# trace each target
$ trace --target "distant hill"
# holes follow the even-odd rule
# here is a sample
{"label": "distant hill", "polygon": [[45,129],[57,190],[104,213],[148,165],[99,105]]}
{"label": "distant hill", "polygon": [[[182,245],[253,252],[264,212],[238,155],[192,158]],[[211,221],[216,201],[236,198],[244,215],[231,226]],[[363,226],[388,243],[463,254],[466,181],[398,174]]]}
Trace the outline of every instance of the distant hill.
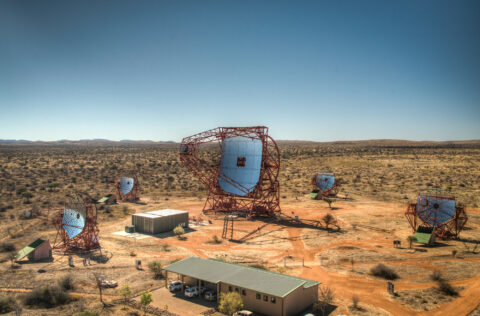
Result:
{"label": "distant hill", "polygon": [[308,145],[331,146],[349,146],[372,147],[458,147],[480,147],[480,140],[472,140],[450,141],[414,141],[408,140],[386,139],[375,139],[373,140],[345,141],[319,142],[295,140],[280,140],[276,142],[280,145]]}
{"label": "distant hill", "polygon": [[28,143],[32,142],[32,141],[20,139],[21,140],[11,139],[0,139],[0,143]]}
{"label": "distant hill", "polygon": [[84,139],[76,140],[62,139],[55,141],[45,141],[41,140],[35,141],[19,139],[0,139],[0,143],[89,143],[93,142],[108,143],[176,143],[173,141],[163,141],[141,140],[126,140],[114,141],[107,139]]}
{"label": "distant hill", "polygon": [[[456,147],[465,147],[480,148],[480,140],[446,141],[417,141],[389,139],[376,139],[372,140],[346,141],[317,142],[313,141],[291,140],[277,140],[277,145],[319,146],[376,147],[443,147],[447,148]],[[63,139],[56,141],[38,141],[6,139],[0,139],[0,146],[54,146],[101,146],[129,147],[134,146],[163,146],[168,147],[178,146],[178,142],[172,141],[133,140],[126,140],[114,141],[106,139],[91,139],[73,140]]]}
{"label": "distant hill", "polygon": [[21,140],[7,139],[9,140],[0,139],[0,147],[56,147],[69,146],[108,147],[116,147],[153,146],[162,146],[168,148],[174,146],[178,146],[177,142],[171,141],[163,141],[141,140],[128,140],[114,141],[106,139],[91,139],[73,140],[63,139],[56,141],[37,141]]}

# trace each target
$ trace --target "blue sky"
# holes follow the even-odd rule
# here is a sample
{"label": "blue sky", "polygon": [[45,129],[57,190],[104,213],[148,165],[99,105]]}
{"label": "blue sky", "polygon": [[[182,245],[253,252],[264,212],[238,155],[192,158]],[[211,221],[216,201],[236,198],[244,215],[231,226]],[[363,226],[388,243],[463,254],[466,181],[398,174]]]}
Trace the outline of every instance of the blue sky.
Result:
{"label": "blue sky", "polygon": [[218,126],[267,125],[273,138],[325,141],[371,139],[447,140],[480,139],[480,1],[222,1],[46,1],[2,0],[0,4],[0,138],[43,140],[105,138],[114,140],[129,139],[174,140]]}

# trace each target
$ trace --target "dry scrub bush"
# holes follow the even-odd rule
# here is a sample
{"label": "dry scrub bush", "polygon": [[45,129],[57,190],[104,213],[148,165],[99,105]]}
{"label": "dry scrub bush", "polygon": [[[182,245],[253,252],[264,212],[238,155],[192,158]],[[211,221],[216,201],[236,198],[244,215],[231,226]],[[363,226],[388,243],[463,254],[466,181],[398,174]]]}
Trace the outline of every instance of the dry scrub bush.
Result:
{"label": "dry scrub bush", "polygon": [[438,290],[444,294],[450,296],[458,296],[458,292],[454,289],[448,281],[444,279],[442,273],[437,270],[435,270],[430,276],[431,280],[436,282],[438,286]]}
{"label": "dry scrub bush", "polygon": [[162,265],[160,261],[156,260],[148,263],[148,267],[150,270],[154,275],[154,279],[161,279],[162,275]]}
{"label": "dry scrub bush", "polygon": [[97,316],[101,315],[97,312],[88,310],[83,310],[85,311],[79,312],[74,314],[73,316]]}
{"label": "dry scrub bush", "polygon": [[216,235],[215,234],[212,238],[211,243],[214,244],[221,244],[222,242],[222,240]]}
{"label": "dry scrub bush", "polygon": [[320,311],[323,315],[327,315],[329,307],[333,302],[335,298],[335,294],[333,290],[330,287],[326,286],[320,286],[319,289],[319,293],[318,302],[313,303],[313,307],[314,311]]}
{"label": "dry scrub bush", "polygon": [[439,290],[446,295],[453,296],[458,296],[458,292],[453,288],[449,282],[443,279],[437,282]]}
{"label": "dry scrub bush", "polygon": [[358,296],[353,296],[352,299],[352,307],[356,310],[360,309],[359,308],[359,300]]}
{"label": "dry scrub bush", "polygon": [[1,295],[0,298],[0,314],[4,314],[9,313],[15,311],[17,307],[17,303],[13,297],[4,295]]}
{"label": "dry scrub bush", "polygon": [[1,243],[0,244],[0,252],[11,252],[16,250],[16,248],[14,244],[13,243],[3,242]]}
{"label": "dry scrub bush", "polygon": [[370,273],[375,276],[385,278],[383,279],[390,280],[394,280],[400,277],[398,275],[393,269],[383,264],[379,264],[371,268]]}
{"label": "dry scrub bush", "polygon": [[443,277],[440,271],[436,270],[430,275],[430,279],[433,281],[437,281],[436,282],[443,279]]}
{"label": "dry scrub bush", "polygon": [[34,289],[30,292],[25,295],[23,300],[25,305],[30,306],[41,307],[46,308],[50,308],[66,304],[72,301],[73,299],[71,295],[58,286],[54,286],[46,285],[48,286],[39,287]]}
{"label": "dry scrub bush", "polygon": [[74,286],[73,277],[70,275],[66,275],[64,276],[58,280],[58,286],[65,291],[72,291],[74,290]]}

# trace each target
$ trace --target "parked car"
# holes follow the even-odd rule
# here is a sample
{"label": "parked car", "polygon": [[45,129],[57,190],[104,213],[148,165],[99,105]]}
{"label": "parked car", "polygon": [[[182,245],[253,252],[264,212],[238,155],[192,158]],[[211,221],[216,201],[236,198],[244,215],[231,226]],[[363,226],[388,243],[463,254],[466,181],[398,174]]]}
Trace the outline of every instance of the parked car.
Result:
{"label": "parked car", "polygon": [[250,311],[246,310],[243,310],[239,311],[233,314],[233,316],[254,316],[254,313]]}
{"label": "parked car", "polygon": [[204,295],[204,298],[209,301],[216,301],[217,297],[217,292],[212,290],[207,290]]}
{"label": "parked car", "polygon": [[175,281],[171,282],[168,286],[168,289],[172,292],[173,292],[177,291],[182,290],[183,286],[183,283],[179,281]]}
{"label": "parked car", "polygon": [[200,293],[199,294],[199,290],[197,286],[192,286],[194,287],[187,288],[184,293],[185,296],[189,298],[196,297],[198,297]]}

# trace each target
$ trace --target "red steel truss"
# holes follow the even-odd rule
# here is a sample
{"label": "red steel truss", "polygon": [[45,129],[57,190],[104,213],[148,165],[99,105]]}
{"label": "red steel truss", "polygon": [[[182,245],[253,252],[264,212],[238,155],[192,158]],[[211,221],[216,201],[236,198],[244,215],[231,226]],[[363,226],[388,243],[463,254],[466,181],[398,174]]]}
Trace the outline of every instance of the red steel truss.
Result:
{"label": "red steel truss", "polygon": [[[182,140],[180,148],[180,160],[199,180],[208,191],[208,195],[202,212],[240,212],[245,213],[247,217],[264,216],[273,216],[280,211],[280,198],[278,177],[280,164],[280,154],[276,143],[268,134],[268,128],[263,126],[256,126],[252,127],[220,127],[187,137]],[[248,189],[232,179],[220,173],[220,164],[211,166],[203,161],[199,151],[200,145],[218,142],[221,151],[223,139],[240,136],[262,141],[262,160],[259,180],[252,192],[248,193]],[[246,194],[245,196],[240,196],[223,191],[218,182],[219,175],[227,182]]]}
{"label": "red steel truss", "polygon": [[[455,204],[455,214],[447,221],[435,222],[435,218],[426,218],[429,220],[425,220],[418,216],[418,213],[428,214],[421,208],[424,208],[421,203],[417,211],[417,203],[409,203],[405,215],[412,228],[413,233],[417,230],[419,222],[421,222],[421,226],[433,227],[436,235],[441,238],[447,238],[452,237],[457,238],[459,234],[464,227],[468,219],[464,206]],[[455,197],[434,195],[428,195],[428,197],[432,197],[439,200],[455,200]]]}
{"label": "red steel truss", "polygon": [[57,234],[54,242],[53,249],[61,251],[65,253],[77,253],[86,252],[100,248],[99,237],[98,239],[99,231],[97,224],[97,210],[92,198],[85,194],[81,194],[77,193],[72,197],[70,202],[65,205],[65,208],[70,208],[84,213],[85,225],[81,233],[71,239],[69,238],[67,233],[63,227],[62,219],[63,219],[64,210],[60,211],[57,216],[53,219],[55,227],[57,228]]}
{"label": "red steel truss", "polygon": [[129,193],[125,194],[120,190],[120,181],[121,177],[119,177],[116,183],[117,199],[122,202],[136,202],[140,199],[138,194],[139,190],[139,185],[138,178],[134,175],[129,175],[130,178],[134,179],[134,185],[132,189]]}

